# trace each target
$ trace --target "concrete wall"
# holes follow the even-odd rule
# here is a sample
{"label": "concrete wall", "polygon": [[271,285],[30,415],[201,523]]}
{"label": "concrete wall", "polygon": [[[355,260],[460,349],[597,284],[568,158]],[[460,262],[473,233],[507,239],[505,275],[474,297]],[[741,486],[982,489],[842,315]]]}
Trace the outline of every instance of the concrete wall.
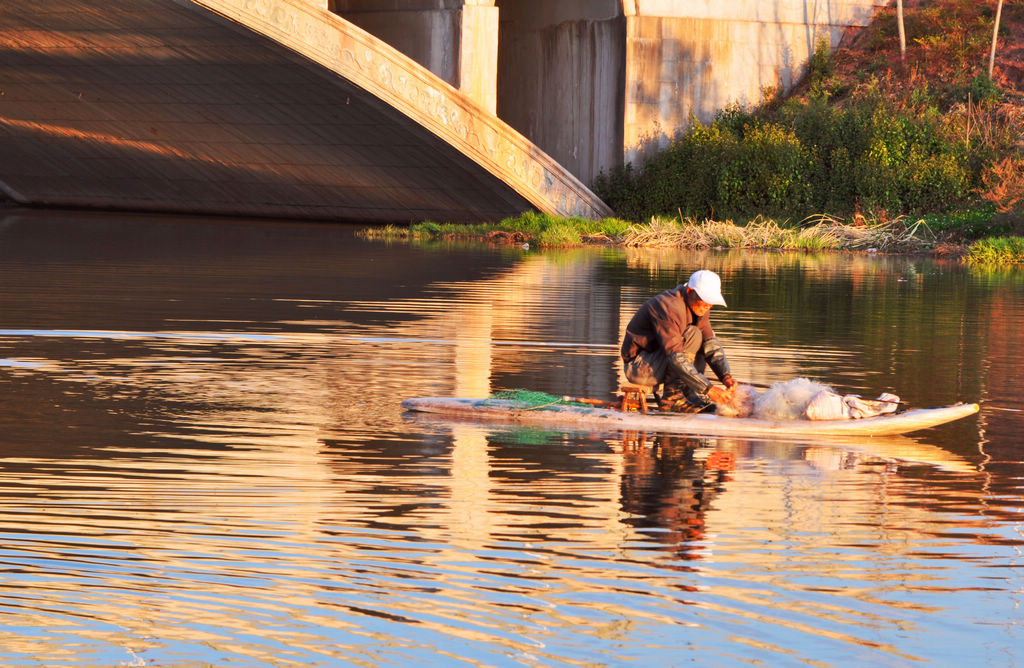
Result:
{"label": "concrete wall", "polygon": [[498,115],[588,184],[604,166],[618,164],[622,161],[624,97],[626,62],[626,23],[618,0],[497,0],[500,16],[498,50]]}
{"label": "concrete wall", "polygon": [[834,49],[848,27],[867,24],[877,7],[888,3],[884,0],[693,0],[684,3],[668,0],[627,0],[622,4],[626,15],[626,75],[623,160],[639,165],[645,157],[667,146],[671,139],[687,127],[691,114],[706,123],[722,108],[734,102],[746,107],[760,102],[766,89],[790,90],[806,71],[806,65],[819,39],[826,39]]}
{"label": "concrete wall", "polygon": [[325,4],[328,9],[391,45],[464,93],[491,113],[495,112],[496,100],[498,25],[498,12],[493,0],[310,0],[317,4]]}

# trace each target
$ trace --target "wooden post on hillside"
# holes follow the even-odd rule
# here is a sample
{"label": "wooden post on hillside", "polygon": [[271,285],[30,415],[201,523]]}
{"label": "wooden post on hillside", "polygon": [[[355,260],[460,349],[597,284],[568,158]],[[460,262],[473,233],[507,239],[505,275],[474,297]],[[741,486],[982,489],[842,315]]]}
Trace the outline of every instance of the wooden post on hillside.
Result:
{"label": "wooden post on hillside", "polygon": [[903,12],[903,0],[897,0],[897,20],[900,48],[901,64],[905,67],[906,65],[906,42]]}
{"label": "wooden post on hillside", "polygon": [[991,80],[993,74],[997,40],[1001,17],[1001,11],[1003,4],[1003,0],[998,0],[997,10],[996,15],[989,61],[988,70],[988,75]]}

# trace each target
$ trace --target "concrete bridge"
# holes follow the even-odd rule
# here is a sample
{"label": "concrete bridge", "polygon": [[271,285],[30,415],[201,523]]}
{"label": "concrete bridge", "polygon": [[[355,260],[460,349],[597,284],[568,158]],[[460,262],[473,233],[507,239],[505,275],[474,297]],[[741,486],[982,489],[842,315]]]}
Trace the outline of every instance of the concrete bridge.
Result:
{"label": "concrete bridge", "polygon": [[20,204],[363,221],[492,220],[531,209],[564,215],[601,216],[612,213],[585,187],[599,171],[640,158],[668,142],[692,114],[706,118],[728,102],[755,103],[763,86],[791,86],[819,35],[836,44],[845,27],[867,22],[879,0],[261,0],[3,0],[0,15],[0,194]]}

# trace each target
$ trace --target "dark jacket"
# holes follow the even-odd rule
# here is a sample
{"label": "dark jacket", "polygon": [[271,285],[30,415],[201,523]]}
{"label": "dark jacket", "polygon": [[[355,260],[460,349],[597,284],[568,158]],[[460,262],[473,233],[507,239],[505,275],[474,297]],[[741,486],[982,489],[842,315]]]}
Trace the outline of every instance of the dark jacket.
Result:
{"label": "dark jacket", "polygon": [[675,288],[663,292],[653,297],[643,304],[628,324],[621,349],[622,359],[627,362],[634,358],[641,350],[654,351],[660,348],[668,355],[683,352],[682,341],[683,332],[690,325],[696,326],[701,332],[705,341],[716,337],[711,327],[708,314],[698,318],[689,308],[685,299],[686,285],[680,285]]}

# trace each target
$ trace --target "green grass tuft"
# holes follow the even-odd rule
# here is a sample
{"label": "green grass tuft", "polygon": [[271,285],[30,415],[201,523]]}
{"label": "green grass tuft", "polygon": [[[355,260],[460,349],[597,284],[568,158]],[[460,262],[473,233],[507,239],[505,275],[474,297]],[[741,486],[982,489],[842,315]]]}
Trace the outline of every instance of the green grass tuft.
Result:
{"label": "green grass tuft", "polygon": [[363,238],[379,240],[423,241],[490,241],[500,243],[529,243],[545,246],[569,247],[590,243],[618,243],[628,232],[633,223],[615,218],[594,220],[578,217],[562,217],[536,212],[526,212],[519,216],[507,218],[495,223],[458,224],[427,221],[416,223],[406,227],[391,225],[360,230],[358,234]]}
{"label": "green grass tuft", "polygon": [[965,260],[970,264],[989,265],[1024,264],[1024,237],[999,237],[979,240],[971,245]]}

